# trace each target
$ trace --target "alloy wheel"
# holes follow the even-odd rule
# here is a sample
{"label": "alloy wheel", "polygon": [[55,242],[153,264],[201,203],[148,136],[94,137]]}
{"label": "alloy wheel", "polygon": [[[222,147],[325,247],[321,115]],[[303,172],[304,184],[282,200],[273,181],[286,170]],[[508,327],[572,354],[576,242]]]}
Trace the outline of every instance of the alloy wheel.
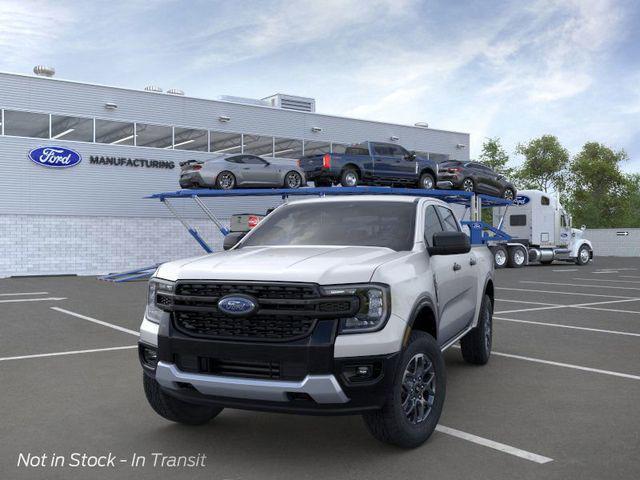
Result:
{"label": "alloy wheel", "polygon": [[295,189],[299,188],[301,184],[301,178],[299,174],[295,172],[289,172],[291,173],[287,174],[286,181],[288,188]]}
{"label": "alloy wheel", "polygon": [[233,188],[235,184],[235,180],[232,174],[231,173],[223,172],[225,173],[221,173],[218,181],[220,188],[224,190]]}
{"label": "alloy wheel", "polygon": [[357,176],[354,172],[349,172],[345,174],[345,182],[347,186],[352,187],[357,185]]}
{"label": "alloy wheel", "polygon": [[589,250],[586,248],[582,248],[579,253],[581,262],[586,263],[589,261]]}
{"label": "alloy wheel", "polygon": [[463,182],[462,187],[464,191],[468,192],[472,192],[474,188],[474,185],[472,180],[470,179],[465,179]]}
{"label": "alloy wheel", "polygon": [[433,189],[434,185],[434,181],[433,180],[430,176],[426,175],[425,175],[422,180],[422,188],[428,190]]}
{"label": "alloy wheel", "polygon": [[406,366],[403,376],[401,391],[401,400],[403,413],[409,422],[413,424],[418,424],[424,422],[431,412],[435,401],[436,381],[435,370],[431,361],[425,354],[421,353],[413,356]]}
{"label": "alloy wheel", "polygon": [[514,262],[516,265],[520,265],[524,264],[525,260],[525,255],[524,251],[520,248],[516,248],[518,249],[514,252],[513,257]]}
{"label": "alloy wheel", "polygon": [[514,198],[514,194],[513,190],[509,189],[506,189],[504,192],[503,197],[504,199],[509,200],[513,200]]}
{"label": "alloy wheel", "polygon": [[507,258],[507,256],[504,250],[500,249],[495,252],[495,263],[500,266],[502,266],[506,264]]}

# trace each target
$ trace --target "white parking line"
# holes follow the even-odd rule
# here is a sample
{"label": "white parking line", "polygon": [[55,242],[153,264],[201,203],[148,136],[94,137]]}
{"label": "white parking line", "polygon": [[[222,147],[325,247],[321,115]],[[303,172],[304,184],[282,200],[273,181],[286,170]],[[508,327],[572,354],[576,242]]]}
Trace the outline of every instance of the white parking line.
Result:
{"label": "white parking line", "polygon": [[526,301],[518,300],[514,300],[499,298],[495,301],[502,302],[508,302],[515,303],[530,304],[548,306],[556,306],[560,304],[546,303],[540,302]]}
{"label": "white parking line", "polygon": [[32,295],[46,295],[50,293],[48,292],[27,292],[23,293],[0,293],[0,296],[13,296]]}
{"label": "white parking line", "polygon": [[572,286],[590,288],[612,288],[624,290],[640,290],[640,287],[624,287],[608,285],[591,285],[583,284],[563,283],[545,282],[537,281],[521,280],[520,283],[527,283],[549,285],[568,286]]}
{"label": "white parking line", "polygon": [[0,303],[15,303],[27,302],[50,301],[58,301],[65,300],[68,298],[64,297],[48,297],[44,298],[16,299],[6,299],[0,300]]}
{"label": "white parking line", "polygon": [[634,275],[620,275],[620,278],[640,278],[640,276]]}
{"label": "white parking line", "polygon": [[627,299],[637,298],[635,297],[623,296],[617,295],[601,294],[589,293],[567,292],[557,291],[537,290],[520,288],[504,287],[496,287],[497,290],[502,290],[517,291],[535,293],[546,293],[550,294],[571,295],[579,296],[600,297],[612,298]]}
{"label": "white parking line", "polygon": [[85,320],[120,331],[130,334],[130,335],[139,336],[139,332],[106,322],[90,317],[57,307],[49,307],[53,310],[63,313]]}
{"label": "white parking line", "polygon": [[579,271],[579,269],[554,269],[553,272],[570,272]]}
{"label": "white parking line", "polygon": [[595,310],[610,312],[618,313],[635,314],[640,314],[640,311],[634,310],[633,310],[611,309],[598,307],[586,306],[574,306],[574,308],[584,309]]}
{"label": "white parking line", "polygon": [[625,299],[613,300],[605,301],[576,304],[562,305],[555,305],[551,306],[530,308],[510,310],[496,311],[493,313],[497,314],[512,313],[534,311],[567,308],[579,308],[594,309],[613,312],[633,312],[635,311],[618,310],[614,309],[600,308],[592,307],[596,305],[603,305],[615,303],[635,302],[640,300],[640,298],[629,298]]}
{"label": "white parking line", "polygon": [[601,278],[596,279],[590,278],[586,278],[574,277],[573,280],[577,280],[596,281],[602,281],[618,283],[624,283],[639,284],[640,282],[640,281],[624,280],[605,279]]}
{"label": "white parking line", "polygon": [[129,346],[113,347],[92,349],[71,351],[67,351],[50,353],[29,355],[9,357],[0,358],[0,361],[6,361],[27,359],[49,357],[81,354],[98,352],[111,351],[130,349],[134,349],[139,347],[135,346]]}
{"label": "white parking line", "polygon": [[564,363],[517,355],[498,352],[492,352],[493,355],[522,360],[532,362],[572,369],[594,373],[596,373],[636,380],[640,380],[640,376],[618,372],[599,369]]}
{"label": "white parking line", "polygon": [[448,427],[438,424],[436,427],[436,431],[458,438],[469,441],[476,444],[490,448],[524,459],[540,464],[544,464],[553,461],[553,459],[523,450],[501,443]]}
{"label": "white parking line", "polygon": [[495,316],[492,318],[502,321],[527,324],[562,328],[586,331],[600,333],[620,335],[627,336],[640,337],[640,333],[636,333],[601,329],[559,324],[524,320],[507,318]]}

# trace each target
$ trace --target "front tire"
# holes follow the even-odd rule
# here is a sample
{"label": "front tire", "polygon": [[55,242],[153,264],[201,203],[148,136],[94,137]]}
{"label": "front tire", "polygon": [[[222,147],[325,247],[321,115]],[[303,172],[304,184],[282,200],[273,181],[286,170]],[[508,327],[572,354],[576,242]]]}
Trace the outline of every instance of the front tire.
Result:
{"label": "front tire", "polygon": [[440,348],[433,337],[424,332],[414,330],[410,337],[409,343],[402,353],[394,378],[393,385],[388,393],[385,405],[382,409],[363,414],[365,425],[373,436],[380,441],[404,448],[415,448],[424,443],[433,432],[441,415],[446,393],[446,384],[445,367]]}
{"label": "front tire", "polygon": [[435,187],[435,181],[433,175],[429,173],[423,173],[420,178],[419,183],[419,187],[423,189],[430,190],[434,189]]}
{"label": "front tire", "polygon": [[360,179],[357,171],[353,168],[347,168],[342,172],[340,184],[344,187],[356,187],[358,184]]}
{"label": "front tire", "polygon": [[492,318],[493,308],[491,300],[489,296],[485,294],[481,306],[477,326],[468,332],[461,340],[461,348],[463,359],[468,363],[478,365],[483,365],[487,363],[490,357],[492,342]]}
{"label": "front tire", "polygon": [[578,249],[578,254],[576,258],[576,264],[580,266],[586,265],[590,260],[591,256],[589,247],[587,245],[583,245]]}
{"label": "front tire", "polygon": [[226,171],[222,171],[224,172],[220,172],[216,178],[216,188],[224,190],[229,190],[233,189],[236,185],[236,179],[232,172]]}
{"label": "front tire", "polygon": [[508,187],[504,189],[502,196],[505,200],[508,200],[513,201],[515,198],[515,194],[513,189],[509,187]]}
{"label": "front tire", "polygon": [[202,425],[207,423],[219,414],[224,409],[220,407],[211,407],[188,403],[171,396],[164,393],[155,379],[143,373],[143,385],[146,398],[154,411],[167,420],[188,425]]}

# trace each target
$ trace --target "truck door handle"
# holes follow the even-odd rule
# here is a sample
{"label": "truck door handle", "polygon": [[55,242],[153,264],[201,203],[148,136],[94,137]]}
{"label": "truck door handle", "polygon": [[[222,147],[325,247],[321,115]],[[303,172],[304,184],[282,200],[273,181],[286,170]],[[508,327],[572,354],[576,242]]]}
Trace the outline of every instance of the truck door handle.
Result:
{"label": "truck door handle", "polygon": [[453,270],[456,271],[461,270],[461,265],[456,262],[456,263],[453,264]]}
{"label": "truck door handle", "polygon": [[470,257],[469,265],[473,266],[477,264],[477,261],[475,257]]}

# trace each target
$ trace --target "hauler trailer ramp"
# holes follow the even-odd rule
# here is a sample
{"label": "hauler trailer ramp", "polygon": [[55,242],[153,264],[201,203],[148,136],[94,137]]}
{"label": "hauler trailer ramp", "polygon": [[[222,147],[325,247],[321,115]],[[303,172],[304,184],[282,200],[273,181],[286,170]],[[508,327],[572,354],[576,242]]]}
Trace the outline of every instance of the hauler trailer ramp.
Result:
{"label": "hauler trailer ramp", "polygon": [[498,269],[505,266],[519,267],[532,263],[550,264],[555,260],[575,263],[579,265],[585,265],[593,259],[593,248],[591,242],[583,238],[585,227],[572,228],[572,218],[555,197],[545,192],[537,190],[524,190],[519,192],[512,205],[508,207],[499,207],[493,211],[493,226],[511,237],[508,241],[489,245],[494,254],[495,265]]}

